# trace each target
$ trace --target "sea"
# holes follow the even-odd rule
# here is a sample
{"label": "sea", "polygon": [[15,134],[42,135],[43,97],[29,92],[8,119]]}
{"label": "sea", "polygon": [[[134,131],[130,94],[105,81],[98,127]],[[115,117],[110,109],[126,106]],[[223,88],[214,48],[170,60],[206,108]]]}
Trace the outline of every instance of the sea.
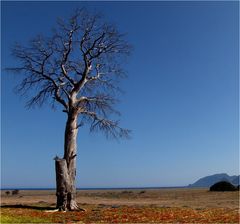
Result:
{"label": "sea", "polygon": [[[187,186],[171,186],[167,187],[118,187],[112,188],[107,187],[95,188],[89,187],[91,188],[77,188],[77,190],[109,190],[139,190],[156,189],[167,189],[184,188],[190,188]],[[0,188],[0,190],[16,190],[14,189],[23,190],[56,190],[56,188],[34,188],[16,187],[14,187],[9,188]]]}

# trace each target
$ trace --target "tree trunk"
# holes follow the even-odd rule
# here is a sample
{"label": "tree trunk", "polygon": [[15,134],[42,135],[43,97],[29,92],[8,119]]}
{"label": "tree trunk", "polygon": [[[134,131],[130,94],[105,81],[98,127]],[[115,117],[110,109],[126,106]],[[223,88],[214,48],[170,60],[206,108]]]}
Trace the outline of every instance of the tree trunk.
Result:
{"label": "tree trunk", "polygon": [[57,192],[56,191],[57,198],[57,208],[60,210],[78,210],[79,208],[76,201],[76,186],[75,182],[76,174],[76,158],[77,142],[76,144],[78,128],[77,127],[77,112],[69,112],[65,130],[64,149],[64,155],[63,159],[56,159],[56,170]]}
{"label": "tree trunk", "polygon": [[65,211],[67,208],[67,198],[69,178],[67,166],[66,160],[64,159],[55,158],[56,177],[57,193],[56,191],[57,201],[57,208],[61,211]]}

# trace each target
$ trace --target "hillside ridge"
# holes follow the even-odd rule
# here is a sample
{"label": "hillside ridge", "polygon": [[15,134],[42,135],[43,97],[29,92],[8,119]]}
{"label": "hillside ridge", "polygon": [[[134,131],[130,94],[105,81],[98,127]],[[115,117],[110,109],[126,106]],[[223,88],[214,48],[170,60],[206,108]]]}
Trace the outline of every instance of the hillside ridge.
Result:
{"label": "hillside ridge", "polygon": [[236,175],[230,176],[226,173],[218,173],[220,174],[215,174],[203,177],[199,179],[195,182],[193,184],[189,184],[189,187],[209,187],[214,184],[220,181],[227,181],[233,184],[234,185],[239,185],[239,180],[240,176],[238,174],[238,176]]}

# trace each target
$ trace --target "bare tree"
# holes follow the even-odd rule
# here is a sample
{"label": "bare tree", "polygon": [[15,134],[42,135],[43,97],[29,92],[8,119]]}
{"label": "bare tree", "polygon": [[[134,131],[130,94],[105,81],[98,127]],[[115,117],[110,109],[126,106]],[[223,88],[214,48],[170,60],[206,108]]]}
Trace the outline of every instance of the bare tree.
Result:
{"label": "bare tree", "polygon": [[64,154],[63,158],[55,157],[57,190],[57,208],[60,210],[74,210],[79,209],[76,200],[76,188],[75,181],[76,173],[77,139],[78,129],[85,124],[90,124],[90,131],[103,131],[107,136],[111,136],[115,138],[121,138],[129,136],[130,131],[119,126],[119,121],[113,119],[112,114],[120,114],[112,107],[116,104],[119,90],[118,85],[119,80],[125,76],[124,70],[121,67],[124,61],[125,56],[129,55],[131,47],[124,39],[125,35],[118,32],[115,26],[104,22],[101,15],[88,13],[85,9],[79,9],[67,20],[59,20],[56,28],[53,32],[51,37],[47,38],[42,36],[38,36],[29,42],[27,46],[16,45],[12,51],[13,55],[17,58],[20,63],[18,67],[12,67],[7,70],[23,75],[22,80],[18,87],[18,91],[22,94],[34,95],[28,100],[26,106],[31,107],[37,105],[41,105],[46,102],[53,106],[60,105],[67,116],[64,139]]}

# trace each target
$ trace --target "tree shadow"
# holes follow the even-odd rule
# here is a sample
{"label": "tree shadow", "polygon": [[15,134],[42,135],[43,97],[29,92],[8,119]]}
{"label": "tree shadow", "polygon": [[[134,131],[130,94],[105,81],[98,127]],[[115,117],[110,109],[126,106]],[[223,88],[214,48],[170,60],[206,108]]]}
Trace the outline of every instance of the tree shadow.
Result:
{"label": "tree shadow", "polygon": [[57,208],[55,207],[46,206],[28,205],[17,204],[15,205],[1,205],[0,208],[17,208],[28,209],[39,210],[43,211],[44,210],[54,210]]}

